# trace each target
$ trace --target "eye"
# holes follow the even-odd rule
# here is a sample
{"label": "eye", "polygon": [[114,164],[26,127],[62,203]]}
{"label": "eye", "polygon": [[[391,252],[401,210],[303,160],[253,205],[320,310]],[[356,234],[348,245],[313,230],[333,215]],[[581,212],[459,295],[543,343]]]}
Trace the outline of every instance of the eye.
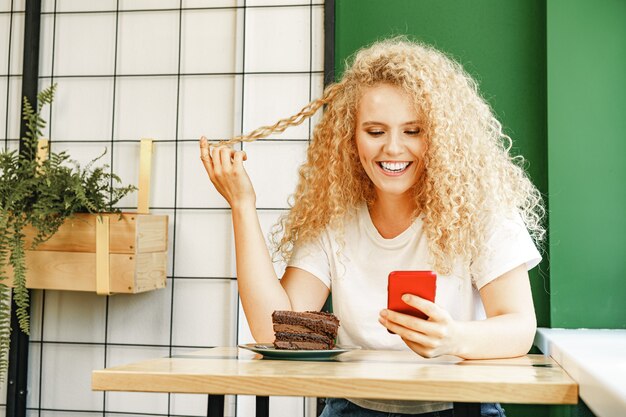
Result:
{"label": "eye", "polygon": [[421,133],[421,129],[420,128],[416,128],[414,129],[407,130],[404,132],[408,135],[415,136],[420,134]]}
{"label": "eye", "polygon": [[369,136],[377,137],[384,134],[384,131],[374,130],[372,131],[367,131],[367,134],[371,135]]}

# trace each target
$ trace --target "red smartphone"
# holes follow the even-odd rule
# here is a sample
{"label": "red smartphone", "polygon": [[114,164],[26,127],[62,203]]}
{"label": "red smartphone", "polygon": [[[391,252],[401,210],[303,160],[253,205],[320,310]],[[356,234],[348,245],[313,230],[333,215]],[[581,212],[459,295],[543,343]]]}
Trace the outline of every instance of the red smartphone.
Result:
{"label": "red smartphone", "polygon": [[401,299],[402,295],[407,293],[416,295],[427,300],[434,302],[436,291],[436,274],[431,271],[392,271],[388,277],[388,302],[387,309],[425,319],[429,317],[419,310],[407,304]]}

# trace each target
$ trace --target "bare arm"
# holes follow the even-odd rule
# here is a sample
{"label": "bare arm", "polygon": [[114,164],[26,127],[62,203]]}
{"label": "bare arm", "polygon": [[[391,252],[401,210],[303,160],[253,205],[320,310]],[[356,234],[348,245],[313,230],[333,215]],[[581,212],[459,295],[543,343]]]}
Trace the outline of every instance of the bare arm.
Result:
{"label": "bare arm", "polygon": [[272,342],[274,338],[271,315],[274,310],[292,310],[296,311],[319,310],[323,305],[329,293],[328,289],[318,278],[306,271],[296,268],[288,268],[280,281],[278,280],[262,234],[255,208],[248,206],[244,208],[233,209],[233,228],[234,226],[238,286],[243,308],[253,336],[257,342]]}
{"label": "bare arm", "polygon": [[460,356],[467,358],[482,358],[513,357],[526,354],[532,346],[536,329],[536,319],[529,279],[526,265],[523,264],[499,277],[482,288],[480,293],[487,316],[487,320],[470,322],[462,328],[465,334],[463,337],[466,341],[460,349]]}
{"label": "bare arm", "polygon": [[257,342],[272,342],[274,338],[274,333],[272,328],[271,315],[274,310],[291,310],[291,302],[287,294],[281,286],[272,264],[261,229],[255,207],[250,205],[235,207],[232,212],[236,255],[237,281],[239,293],[244,311],[253,336]]}
{"label": "bare arm", "polygon": [[[288,268],[282,281],[278,281],[263,235],[256,210],[256,195],[243,165],[246,156],[244,152],[225,147],[218,147],[210,150],[206,139],[202,138],[200,144],[202,161],[212,182],[231,207],[234,231],[238,288],[245,314],[253,336],[257,342],[272,342],[274,338],[271,317],[273,311],[282,310],[320,309],[329,291],[319,280],[309,273],[295,268]],[[285,283],[289,284],[284,288]]]}
{"label": "bare arm", "polygon": [[527,270],[525,265],[521,265],[504,274],[483,287],[480,292],[487,316],[486,320],[462,322],[453,320],[447,311],[427,300],[414,296],[408,296],[404,301],[430,315],[429,320],[424,320],[388,310],[381,311],[380,323],[401,336],[410,348],[422,356],[431,357],[448,354],[456,355],[468,359],[479,359],[513,357],[526,354],[532,345],[536,327],[536,320]]}

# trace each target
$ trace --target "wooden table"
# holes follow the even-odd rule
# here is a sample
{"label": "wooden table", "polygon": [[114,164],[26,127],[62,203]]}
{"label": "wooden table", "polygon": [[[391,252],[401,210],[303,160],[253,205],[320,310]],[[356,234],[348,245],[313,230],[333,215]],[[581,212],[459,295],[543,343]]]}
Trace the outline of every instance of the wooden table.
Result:
{"label": "wooden table", "polygon": [[412,352],[355,350],[342,354],[331,361],[291,361],[262,359],[260,355],[235,347],[219,347],[195,352],[191,354],[150,360],[93,371],[91,387],[95,390],[209,394],[209,417],[223,415],[224,394],[257,395],[257,416],[268,416],[268,396],[289,396],[363,398],[446,401],[455,403],[455,411],[462,415],[480,415],[479,402],[495,402],[541,404],[575,404],[578,400],[578,386],[551,357],[540,355],[528,355],[520,358],[493,360],[463,360],[453,357],[422,359]]}

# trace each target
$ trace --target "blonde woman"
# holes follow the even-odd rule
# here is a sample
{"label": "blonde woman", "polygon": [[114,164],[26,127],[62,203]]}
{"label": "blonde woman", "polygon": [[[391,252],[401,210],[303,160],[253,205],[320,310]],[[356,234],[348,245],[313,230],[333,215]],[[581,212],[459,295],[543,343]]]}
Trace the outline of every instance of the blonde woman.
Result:
{"label": "blonde woman", "polygon": [[[400,37],[376,43],[358,52],[340,82],[327,87],[323,96],[292,117],[212,147],[204,137],[200,139],[201,157],[212,183],[231,206],[236,247],[238,285],[243,307],[254,338],[259,342],[273,342],[271,314],[275,310],[320,310],[332,290],[333,311],[341,321],[337,342],[372,349],[409,349],[426,358],[449,354],[469,359],[515,357],[527,353],[533,342],[536,320],[527,271],[542,259],[535,246],[545,235],[541,223],[544,211],[540,193],[529,180],[517,159],[508,154],[511,144],[476,85],[459,64],[433,48]],[[288,262],[281,280],[276,275],[259,224],[255,206],[255,193],[244,168],[245,154],[225,145],[254,140],[302,122],[325,105],[323,117],[315,128],[289,213],[281,220],[276,249]],[[404,301],[429,315],[427,321],[385,309],[387,276],[392,270],[432,270],[438,274],[435,304],[414,295],[405,295]],[[328,399],[322,416],[452,415],[452,404],[435,402],[402,402],[355,399]],[[482,415],[504,416],[503,410],[497,404],[483,405]]]}

